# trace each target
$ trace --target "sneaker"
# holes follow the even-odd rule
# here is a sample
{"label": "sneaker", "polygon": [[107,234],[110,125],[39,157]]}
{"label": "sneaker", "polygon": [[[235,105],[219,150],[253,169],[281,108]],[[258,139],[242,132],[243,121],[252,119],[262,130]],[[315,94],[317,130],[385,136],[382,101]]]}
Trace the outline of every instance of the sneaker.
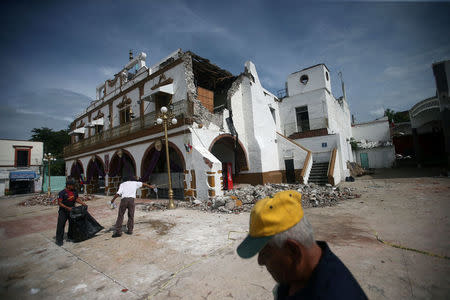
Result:
{"label": "sneaker", "polygon": [[62,246],[63,245],[63,241],[56,241],[55,244],[59,246]]}
{"label": "sneaker", "polygon": [[132,233],[133,232],[129,231],[124,232],[128,235],[132,235]]}
{"label": "sneaker", "polygon": [[112,238],[113,238],[119,237],[123,234],[115,232],[112,236]]}

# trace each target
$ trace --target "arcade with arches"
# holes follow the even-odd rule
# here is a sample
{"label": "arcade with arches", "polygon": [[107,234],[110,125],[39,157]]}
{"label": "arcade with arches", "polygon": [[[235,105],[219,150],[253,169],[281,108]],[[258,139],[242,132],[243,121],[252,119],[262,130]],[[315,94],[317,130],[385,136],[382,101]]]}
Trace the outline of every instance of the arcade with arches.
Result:
{"label": "arcade with arches", "polygon": [[[149,147],[145,152],[142,160],[141,169],[141,181],[150,183],[158,187],[158,197],[164,198],[168,198],[168,184],[167,165],[165,145],[159,140],[158,140]],[[174,193],[174,199],[184,200],[184,179],[185,161],[182,153],[176,145],[170,142],[169,143],[169,155],[172,184],[172,189]]]}

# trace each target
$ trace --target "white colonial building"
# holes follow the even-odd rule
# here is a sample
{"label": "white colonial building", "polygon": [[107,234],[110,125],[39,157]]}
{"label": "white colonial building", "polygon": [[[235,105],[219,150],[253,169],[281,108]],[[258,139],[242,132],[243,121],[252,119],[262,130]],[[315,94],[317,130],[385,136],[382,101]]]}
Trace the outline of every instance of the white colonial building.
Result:
{"label": "white colonial building", "polygon": [[43,142],[37,142],[18,140],[0,139],[0,196],[7,194],[29,193],[40,192],[42,187],[42,178],[41,173],[42,169],[43,149]]}
{"label": "white colonial building", "polygon": [[[286,83],[287,93],[282,97],[275,96],[262,86],[254,64],[247,62],[242,73],[236,76],[194,53],[178,50],[151,67],[147,67],[144,53],[133,59],[111,79],[97,86],[97,98],[71,124],[72,143],[64,149],[67,175],[88,182],[87,191],[114,194],[122,176],[131,176],[159,185],[160,197],[167,196],[167,170],[163,127],[155,123],[161,107],[166,106],[174,113],[178,122],[169,127],[168,134],[170,165],[175,196],[179,199],[207,198],[223,194],[223,189],[237,183],[261,184],[271,182],[308,182],[308,179],[336,184],[349,173],[345,162],[353,160],[350,143],[352,132],[349,109],[345,97],[337,99],[332,96],[329,71],[323,63],[289,75]],[[145,197],[150,191],[143,190],[140,196]],[[314,172],[313,164],[317,165],[318,172]]]}

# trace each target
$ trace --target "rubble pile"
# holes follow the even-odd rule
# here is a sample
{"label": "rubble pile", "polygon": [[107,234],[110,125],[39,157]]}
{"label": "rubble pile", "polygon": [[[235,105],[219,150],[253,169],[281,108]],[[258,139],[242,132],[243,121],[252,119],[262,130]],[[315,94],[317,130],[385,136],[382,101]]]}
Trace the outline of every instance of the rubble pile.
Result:
{"label": "rubble pile", "polygon": [[[167,201],[153,201],[155,202],[147,203],[137,203],[135,208],[146,211],[161,210],[166,210],[167,208]],[[177,206],[183,206],[179,204],[183,202],[177,201],[176,200]]]}
{"label": "rubble pile", "polygon": [[347,162],[347,167],[350,171],[351,176],[355,177],[360,176],[362,176],[366,174],[366,172],[358,163],[354,162]]}
{"label": "rubble pile", "polygon": [[209,211],[215,211],[227,213],[238,213],[244,211],[249,212],[257,201],[266,197],[272,197],[275,193],[286,190],[296,190],[302,194],[302,208],[331,206],[337,204],[337,202],[348,199],[359,198],[359,194],[354,193],[354,188],[342,187],[332,187],[329,183],[325,186],[319,186],[311,183],[306,185],[300,184],[271,184],[252,186],[247,186],[227,191],[224,196],[218,196],[210,200],[205,201],[195,200],[186,206],[189,207]]}
{"label": "rubble pile", "polygon": [[[59,204],[57,202],[58,194],[56,193],[50,195],[46,194],[35,194],[19,204],[19,205],[24,206],[33,206],[37,205],[48,206],[54,206]],[[95,196],[90,194],[86,195],[79,195],[79,199],[80,199],[85,202],[93,200]]]}

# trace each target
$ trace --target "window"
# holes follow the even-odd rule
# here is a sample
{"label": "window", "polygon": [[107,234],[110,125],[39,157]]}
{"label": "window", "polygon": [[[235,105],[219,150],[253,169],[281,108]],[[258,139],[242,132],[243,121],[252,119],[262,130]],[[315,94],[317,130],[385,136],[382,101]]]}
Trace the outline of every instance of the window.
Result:
{"label": "window", "polygon": [[103,130],[103,125],[96,125],[95,128],[95,134],[98,134],[102,132]]}
{"label": "window", "polygon": [[300,78],[300,82],[305,85],[308,83],[309,79],[308,75],[302,75]]}
{"label": "window", "polygon": [[170,103],[170,101],[171,95],[169,95],[162,93],[157,93],[159,94],[155,95],[155,110],[158,114],[160,111],[161,107],[166,106],[164,107],[168,107]]}
{"label": "window", "polygon": [[301,106],[303,107],[298,107],[295,109],[296,111],[297,128],[297,132],[301,132],[310,130],[309,122],[309,118],[307,106]]}
{"label": "window", "polygon": [[131,108],[128,106],[121,110],[120,111],[120,125],[125,124],[131,121]]}
{"label": "window", "polygon": [[29,160],[30,150],[26,149],[17,149],[16,152],[16,167],[28,167],[29,165]]}
{"label": "window", "polygon": [[273,119],[276,125],[276,120],[275,109],[271,107],[270,106],[270,111]]}
{"label": "window", "polygon": [[327,82],[328,80],[329,82],[329,76],[328,72],[325,72]]}

